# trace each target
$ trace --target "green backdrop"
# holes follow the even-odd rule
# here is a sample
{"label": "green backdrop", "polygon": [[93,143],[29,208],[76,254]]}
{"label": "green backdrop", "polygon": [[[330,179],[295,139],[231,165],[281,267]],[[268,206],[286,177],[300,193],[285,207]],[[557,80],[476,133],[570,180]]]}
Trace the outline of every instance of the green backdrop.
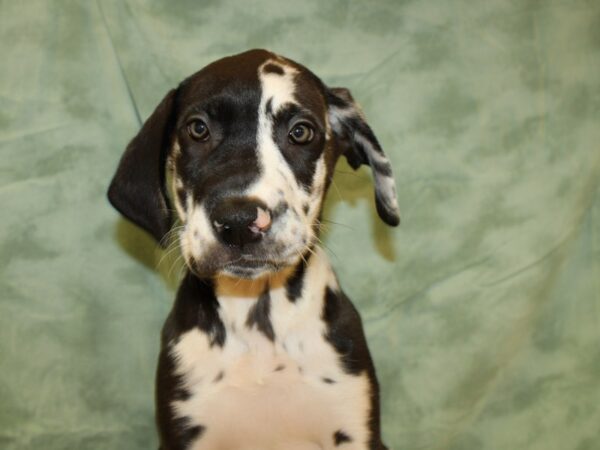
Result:
{"label": "green backdrop", "polygon": [[253,47],[265,47],[306,64],[330,85],[347,86],[359,101],[394,165],[402,214],[401,228],[388,230],[375,216],[369,172],[339,165],[325,215],[333,221],[325,239],[342,284],[361,311],[382,384],[383,432],[392,450],[434,449],[459,450],[591,450],[600,448],[600,32],[600,4],[597,0],[548,1],[274,1],[3,1],[0,12],[0,449],[152,449],[157,445],[153,422],[153,382],[159,330],[172,302],[179,270],[174,257],[164,256],[147,235],[118,217],[105,200],[105,190],[125,145],[169,88],[212,60]]}

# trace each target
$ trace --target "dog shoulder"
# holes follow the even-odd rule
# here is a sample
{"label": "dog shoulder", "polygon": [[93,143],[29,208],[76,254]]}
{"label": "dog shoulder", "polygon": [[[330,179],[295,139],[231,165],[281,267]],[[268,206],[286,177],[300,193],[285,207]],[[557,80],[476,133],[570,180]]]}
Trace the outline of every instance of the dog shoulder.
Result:
{"label": "dog shoulder", "polygon": [[188,272],[181,282],[174,305],[162,329],[162,343],[163,347],[176,343],[182,335],[191,330],[196,329],[206,334],[211,346],[217,345],[223,347],[226,337],[226,330],[219,314],[219,305],[212,284],[209,280],[200,279]]}
{"label": "dog shoulder", "polygon": [[354,305],[342,290],[328,287],[324,291],[322,320],[324,321],[326,328],[325,338],[334,348],[340,356],[343,367],[346,372],[352,374],[358,374],[365,370],[370,372],[372,368],[372,363],[365,336],[361,316]]}

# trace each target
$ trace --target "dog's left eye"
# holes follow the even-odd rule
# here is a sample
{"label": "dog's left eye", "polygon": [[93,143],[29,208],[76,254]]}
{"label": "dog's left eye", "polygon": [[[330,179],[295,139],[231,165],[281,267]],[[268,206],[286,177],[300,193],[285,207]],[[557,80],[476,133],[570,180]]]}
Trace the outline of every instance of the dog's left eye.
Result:
{"label": "dog's left eye", "polygon": [[193,139],[200,141],[205,141],[209,138],[210,134],[208,127],[205,122],[199,119],[195,119],[188,123],[187,127],[188,133]]}
{"label": "dog's left eye", "polygon": [[294,126],[289,133],[289,138],[292,143],[297,144],[306,144],[312,141],[314,137],[314,129],[306,123],[301,123]]}

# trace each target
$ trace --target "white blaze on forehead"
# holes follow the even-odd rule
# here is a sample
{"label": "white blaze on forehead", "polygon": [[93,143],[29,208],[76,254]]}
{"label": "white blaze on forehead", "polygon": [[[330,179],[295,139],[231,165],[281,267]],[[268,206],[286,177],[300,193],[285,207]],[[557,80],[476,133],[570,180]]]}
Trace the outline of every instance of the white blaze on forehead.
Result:
{"label": "white blaze on forehead", "polygon": [[[290,198],[290,192],[297,184],[294,176],[273,138],[273,126],[272,117],[267,112],[267,103],[270,103],[272,113],[276,113],[284,104],[297,103],[294,96],[295,88],[294,78],[297,70],[291,67],[282,65],[272,60],[268,60],[258,69],[258,73],[262,91],[258,114],[258,123],[257,138],[259,163],[261,168],[261,176],[249,190],[249,195],[255,196],[265,202],[269,208],[274,208],[281,199],[277,196],[279,191],[283,192],[285,198]],[[276,64],[283,70],[283,74],[268,72],[262,70],[268,64]]]}
{"label": "white blaze on forehead", "polygon": [[259,78],[261,82],[262,93],[261,104],[261,113],[265,107],[268,100],[272,98],[272,108],[275,113],[284,103],[297,103],[294,95],[295,89],[295,84],[294,79],[297,72],[295,68],[285,65],[276,64],[282,69],[283,74],[268,72],[264,72],[263,69],[267,64],[274,64],[269,60],[262,65],[259,69]]}

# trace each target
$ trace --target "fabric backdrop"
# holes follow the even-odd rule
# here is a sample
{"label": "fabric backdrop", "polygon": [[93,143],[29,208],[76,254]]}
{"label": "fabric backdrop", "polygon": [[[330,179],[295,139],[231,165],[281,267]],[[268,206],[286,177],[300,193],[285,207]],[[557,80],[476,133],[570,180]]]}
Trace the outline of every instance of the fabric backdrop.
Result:
{"label": "fabric backdrop", "polygon": [[105,190],[125,145],[167,91],[186,76],[215,59],[255,47],[268,48],[307,65],[328,84],[351,88],[394,165],[403,220],[399,229],[387,229],[375,216],[370,173],[340,164],[326,207],[326,218],[334,220],[324,238],[342,285],[361,311],[382,386],[383,434],[391,449],[500,450],[591,450],[600,448],[600,7],[598,0],[546,1],[293,1],[16,1],[4,0],[0,12],[0,449],[151,449],[157,446],[153,417],[153,383],[160,328],[172,302],[180,270],[175,256],[162,253],[147,235],[118,216],[105,200]]}

